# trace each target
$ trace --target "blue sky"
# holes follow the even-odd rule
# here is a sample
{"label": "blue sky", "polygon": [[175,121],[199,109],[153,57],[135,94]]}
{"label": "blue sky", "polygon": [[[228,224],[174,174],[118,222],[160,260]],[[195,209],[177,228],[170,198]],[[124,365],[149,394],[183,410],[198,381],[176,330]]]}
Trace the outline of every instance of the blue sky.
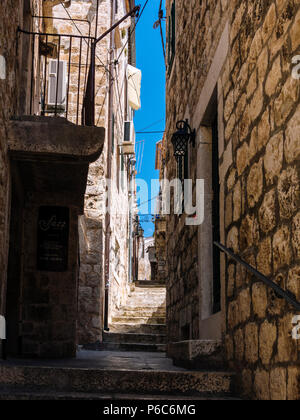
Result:
{"label": "blue sky", "polygon": [[[136,28],[136,39],[137,67],[142,70],[141,109],[136,112],[134,120],[136,131],[155,131],[164,130],[165,126],[165,68],[161,38],[159,28],[153,30],[153,24],[158,18],[158,13],[160,0],[149,0],[149,1]],[[136,142],[145,140],[141,174],[137,174],[137,178],[142,178],[147,182],[149,191],[148,197],[143,194],[139,202],[145,201],[156,195],[157,191],[150,191],[151,179],[158,179],[158,171],[155,171],[155,146],[157,141],[161,140],[163,134],[136,134]],[[154,226],[152,222],[142,222],[146,237],[152,236],[154,230]],[[149,203],[149,212],[151,212],[151,203]],[[144,0],[140,3],[144,6]],[[165,36],[165,29],[163,29]]]}

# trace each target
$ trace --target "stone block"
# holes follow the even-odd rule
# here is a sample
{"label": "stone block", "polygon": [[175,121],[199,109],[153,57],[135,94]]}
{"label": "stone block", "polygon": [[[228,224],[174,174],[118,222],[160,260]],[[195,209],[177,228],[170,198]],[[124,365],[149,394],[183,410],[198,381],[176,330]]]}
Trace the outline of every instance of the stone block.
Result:
{"label": "stone block", "polygon": [[258,326],[254,323],[250,323],[246,325],[245,332],[245,357],[246,361],[253,364],[257,362],[259,354],[258,343]]}
{"label": "stone block", "polygon": [[227,293],[228,297],[232,297],[234,293],[235,289],[235,281],[236,269],[236,265],[234,264],[230,264],[228,268],[228,280]]}
{"label": "stone block", "polygon": [[257,269],[263,274],[268,277],[272,274],[272,246],[271,239],[270,237],[265,239],[259,244],[259,249],[257,257]]}
{"label": "stone block", "polygon": [[264,99],[262,86],[260,84],[258,88],[255,92],[251,101],[249,105],[249,110],[250,116],[252,121],[256,120],[257,118],[260,114],[263,108]]}
{"label": "stone block", "polygon": [[239,233],[237,227],[236,228],[235,226],[231,228],[227,235],[227,242],[226,240],[227,246],[228,248],[232,248],[235,253],[238,253],[239,249]]}
{"label": "stone block", "polygon": [[275,60],[269,73],[266,81],[265,90],[267,95],[271,97],[273,95],[277,92],[280,87],[280,82],[282,78],[281,63],[281,59],[279,55]]}
{"label": "stone block", "polygon": [[298,47],[299,49],[300,30],[300,10],[298,10],[297,14],[296,14],[294,22],[290,30],[290,36],[292,47],[292,51],[298,52],[297,51]]}
{"label": "stone block", "polygon": [[238,305],[239,317],[241,323],[245,322],[250,318],[251,312],[251,299],[250,290],[248,289],[243,289],[245,290],[241,291],[238,297]]}
{"label": "stone block", "polygon": [[241,376],[242,388],[242,393],[245,398],[251,398],[253,391],[253,374],[251,370],[249,369],[243,369]]}
{"label": "stone block", "polygon": [[300,105],[296,108],[294,115],[291,119],[287,124],[285,135],[284,152],[286,160],[289,164],[300,159],[300,143],[299,139],[300,121]]}
{"label": "stone block", "polygon": [[265,233],[267,233],[273,230],[276,226],[276,192],[274,188],[273,190],[272,190],[265,194],[263,202],[259,210],[259,219],[260,229]]}
{"label": "stone block", "polygon": [[298,212],[296,216],[295,216],[293,220],[292,235],[292,243],[295,257],[300,260],[300,212]]}
{"label": "stone block", "polygon": [[299,366],[295,366],[295,367],[292,366],[287,368],[287,400],[299,400],[300,396],[300,391],[299,387],[300,379],[300,375]]}
{"label": "stone block", "polygon": [[275,323],[270,323],[266,321],[261,325],[260,329],[259,338],[259,355],[261,360],[263,364],[267,366],[270,364],[271,360],[274,350],[274,346],[276,341],[277,335],[277,328]]}
{"label": "stone block", "polygon": [[274,368],[270,373],[270,394],[271,400],[286,400],[287,394],[287,375],[286,368]]}
{"label": "stone block", "polygon": [[239,175],[243,174],[243,173],[249,164],[249,148],[248,143],[245,142],[237,151],[237,160],[236,162],[238,174]]}
{"label": "stone block", "polygon": [[266,43],[272,34],[273,30],[274,31],[276,19],[276,8],[274,2],[269,9],[264,22],[262,29],[262,39],[264,44]]}
{"label": "stone block", "polygon": [[238,329],[235,333],[234,335],[235,353],[235,360],[239,361],[243,361],[244,357],[245,347],[244,335],[244,331],[242,329]]}
{"label": "stone block", "polygon": [[290,167],[281,173],[279,178],[278,187],[278,197],[280,208],[280,214],[282,218],[289,219],[293,214],[299,207],[300,198],[300,194],[299,179],[296,167]]}
{"label": "stone block", "polygon": [[289,265],[292,259],[292,252],[290,244],[290,232],[287,226],[283,226],[276,232],[273,238],[273,256],[274,272],[276,273],[280,269],[284,267]]}
{"label": "stone block", "polygon": [[266,177],[267,184],[272,184],[275,178],[279,176],[282,168],[283,160],[283,134],[279,133],[270,139],[266,147],[266,152],[264,158],[264,165]]}
{"label": "stone block", "polygon": [[255,283],[252,288],[252,296],[253,310],[254,314],[260,318],[264,318],[266,314],[266,310],[268,305],[268,298],[266,286],[262,283]]}
{"label": "stone block", "polygon": [[269,372],[261,369],[257,369],[254,374],[254,392],[257,400],[266,400],[266,401],[270,400],[270,376]]}
{"label": "stone block", "polygon": [[253,165],[250,171],[247,182],[247,195],[248,203],[250,207],[254,207],[260,199],[263,191],[263,177],[262,158],[259,162]]}

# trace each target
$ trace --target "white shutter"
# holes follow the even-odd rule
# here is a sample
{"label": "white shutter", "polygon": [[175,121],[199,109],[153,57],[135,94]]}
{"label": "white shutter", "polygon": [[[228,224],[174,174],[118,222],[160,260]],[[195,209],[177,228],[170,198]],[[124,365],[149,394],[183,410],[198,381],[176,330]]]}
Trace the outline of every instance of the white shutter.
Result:
{"label": "white shutter", "polygon": [[[48,99],[47,104],[55,107],[56,101],[56,95],[57,97],[57,106],[61,107],[65,105],[66,101],[66,61],[49,60],[49,69],[48,92]],[[56,91],[58,87],[57,96]],[[58,84],[57,81],[57,76],[58,78]],[[57,71],[59,67],[59,72]]]}
{"label": "white shutter", "polygon": [[0,315],[0,338],[1,340],[5,340],[6,338],[6,322],[4,316]]}

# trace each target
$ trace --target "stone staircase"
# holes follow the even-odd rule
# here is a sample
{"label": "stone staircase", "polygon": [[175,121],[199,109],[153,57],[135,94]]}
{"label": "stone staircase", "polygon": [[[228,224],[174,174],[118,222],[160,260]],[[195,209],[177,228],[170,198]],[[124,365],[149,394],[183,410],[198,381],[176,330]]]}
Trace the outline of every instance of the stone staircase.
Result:
{"label": "stone staircase", "polygon": [[96,351],[80,351],[76,359],[54,360],[11,360],[4,362],[0,362],[0,400],[133,400],[192,400],[230,399],[234,398],[234,373],[223,371],[191,371],[173,366],[172,361],[168,359],[161,353],[136,353]]}
{"label": "stone staircase", "polygon": [[133,286],[125,306],[121,308],[119,312],[113,316],[110,326],[110,331],[104,333],[103,342],[103,346],[104,350],[134,351],[149,351],[153,352],[158,351],[164,352],[166,348],[166,290],[164,286],[148,281],[141,281]]}

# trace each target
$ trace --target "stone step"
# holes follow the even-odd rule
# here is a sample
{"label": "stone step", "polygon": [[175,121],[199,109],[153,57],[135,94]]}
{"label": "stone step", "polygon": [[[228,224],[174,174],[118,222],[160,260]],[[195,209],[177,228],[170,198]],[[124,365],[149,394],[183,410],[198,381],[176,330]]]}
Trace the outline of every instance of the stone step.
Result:
{"label": "stone step", "polygon": [[136,343],[133,342],[129,343],[119,343],[107,342],[103,342],[101,345],[101,349],[107,351],[133,352],[161,352],[165,353],[167,348],[166,344]]}
{"label": "stone step", "polygon": [[144,280],[140,280],[135,282],[135,287],[143,288],[143,287],[152,289],[153,288],[158,288],[162,289],[162,288],[166,289],[166,288],[163,284],[156,282]]}
{"label": "stone step", "polygon": [[224,354],[222,342],[221,340],[190,340],[188,341],[184,341],[172,343],[169,347],[168,351],[173,360],[174,365],[186,368],[187,369],[222,369],[224,365]]}
{"label": "stone step", "polygon": [[182,401],[209,401],[213,400],[236,401],[240,401],[239,399],[230,397],[198,396],[167,395],[147,395],[131,394],[97,393],[99,394],[91,393],[67,392],[56,392],[50,391],[46,392],[36,391],[29,391],[26,389],[17,389],[13,387],[0,387],[0,401],[18,401],[22,400],[27,401],[33,400],[38,401],[43,401],[47,400],[56,401],[66,401],[79,400],[94,401],[92,400],[101,401],[125,400],[128,401]]}
{"label": "stone step", "polygon": [[163,296],[166,295],[166,289],[162,289],[157,287],[153,288],[150,289],[145,287],[142,287],[140,288],[130,292],[129,295],[129,296],[138,295],[146,295],[161,296],[159,295]]}
{"label": "stone step", "polygon": [[120,324],[110,324],[109,329],[110,327],[110,332],[119,333],[129,333],[150,334],[166,334],[166,325],[164,324],[142,324],[138,325],[122,323],[118,323]]}
{"label": "stone step", "polygon": [[166,322],[166,318],[157,316],[157,317],[154,315],[150,317],[132,316],[131,317],[123,316],[117,315],[119,316],[112,317],[112,323],[115,324],[119,323],[124,324],[133,324],[131,325],[145,324],[149,323],[150,324],[165,324]]}
{"label": "stone step", "polygon": [[153,316],[158,317],[166,317],[166,312],[165,310],[155,309],[135,309],[127,308],[125,309],[120,309],[120,311],[115,315],[118,316],[122,316],[130,318],[133,317],[142,317],[149,318]]}
{"label": "stone step", "polygon": [[15,389],[21,394],[26,390],[25,396],[34,394],[47,395],[54,393],[74,393],[78,395],[81,393],[99,396],[104,393],[151,395],[173,395],[206,397],[232,397],[234,375],[228,372],[180,371],[123,370],[109,370],[93,368],[63,367],[27,365],[17,365],[1,364],[0,369],[0,378],[1,394],[13,395]]}
{"label": "stone step", "polygon": [[105,332],[103,335],[103,339],[104,343],[128,343],[151,344],[166,344],[166,334],[147,334],[125,333],[117,333]]}
{"label": "stone step", "polygon": [[166,312],[166,308],[164,305],[163,307],[159,306],[148,305],[140,306],[136,306],[132,304],[128,305],[129,304],[122,306],[121,305],[120,310],[127,310],[134,311],[132,310],[139,311],[145,310],[150,311],[155,311],[159,310],[165,312]]}

